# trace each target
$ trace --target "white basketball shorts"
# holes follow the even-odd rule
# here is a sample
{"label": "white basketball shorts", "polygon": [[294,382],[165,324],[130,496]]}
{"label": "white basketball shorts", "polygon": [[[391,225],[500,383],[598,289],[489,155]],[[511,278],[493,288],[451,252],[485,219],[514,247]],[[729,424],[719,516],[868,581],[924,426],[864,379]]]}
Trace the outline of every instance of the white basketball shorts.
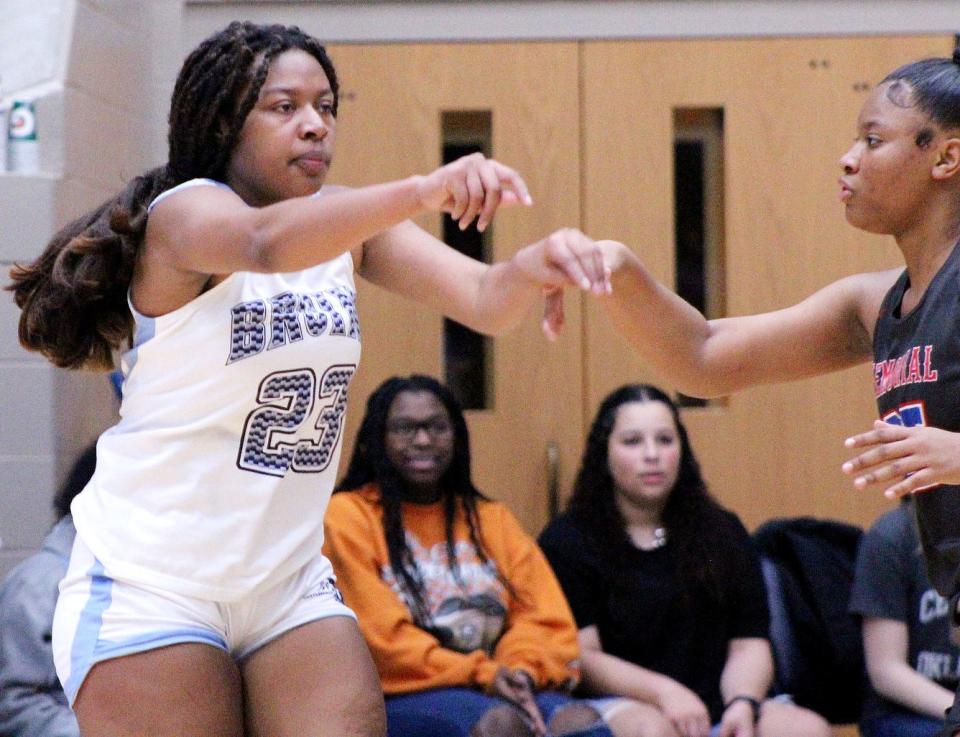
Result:
{"label": "white basketball shorts", "polygon": [[320,553],[305,566],[284,580],[235,602],[223,603],[189,597],[140,584],[114,580],[78,536],[75,540],[67,573],[61,584],[53,625],[53,648],[56,670],[71,706],[91,668],[99,662],[180,643],[204,643],[222,649],[239,661],[291,629],[312,621],[332,616],[356,617],[344,603],[338,590],[330,562]]}

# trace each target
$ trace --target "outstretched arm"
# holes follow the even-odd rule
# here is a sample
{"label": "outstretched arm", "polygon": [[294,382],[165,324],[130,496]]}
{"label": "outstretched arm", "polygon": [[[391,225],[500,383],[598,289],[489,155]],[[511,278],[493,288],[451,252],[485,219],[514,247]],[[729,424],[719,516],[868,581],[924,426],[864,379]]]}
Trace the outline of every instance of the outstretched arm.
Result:
{"label": "outstretched arm", "polygon": [[833,283],[793,306],[764,314],[708,320],[690,305],[654,279],[636,255],[624,245],[605,240],[601,243],[612,271],[613,293],[601,301],[616,327],[642,357],[686,394],[698,396],[718,396],[754,385],[798,379],[848,367],[866,360],[870,356],[872,327],[883,296],[896,277],[895,271],[856,275]]}
{"label": "outstretched arm", "polygon": [[[578,230],[564,229],[521,249],[509,260],[488,265],[462,255],[408,220],[372,238],[364,246],[359,272],[366,279],[393,292],[422,303],[480,332],[491,334],[499,334],[515,326],[544,292],[556,292],[568,286],[603,293],[607,288],[607,276],[600,247]],[[554,309],[544,320],[544,331],[552,338],[563,325],[562,311]]]}
{"label": "outstretched arm", "polygon": [[175,193],[156,205],[148,221],[145,244],[139,255],[132,286],[136,306],[142,311],[155,316],[175,309],[199,294],[212,275],[224,275],[239,271],[286,272],[301,270],[329,260],[355,248],[374,235],[423,211],[448,212],[464,227],[475,219],[484,228],[500,205],[532,202],[523,179],[512,169],[476,153],[450,163],[429,174],[357,189],[345,189],[324,197],[297,197],[261,207],[250,206],[232,191],[218,187],[200,187]]}

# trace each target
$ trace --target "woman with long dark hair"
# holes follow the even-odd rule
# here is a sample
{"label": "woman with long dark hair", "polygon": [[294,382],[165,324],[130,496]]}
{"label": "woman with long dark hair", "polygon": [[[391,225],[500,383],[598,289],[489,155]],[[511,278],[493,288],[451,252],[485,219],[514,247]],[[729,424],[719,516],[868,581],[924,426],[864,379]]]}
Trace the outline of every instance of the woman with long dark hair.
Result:
{"label": "woman with long dark hair", "polygon": [[[562,230],[492,266],[466,258],[417,227],[409,218],[423,212],[448,212],[463,226],[485,228],[499,206],[532,202],[518,173],[476,153],[427,174],[351,190],[325,184],[334,150],[340,87],[334,66],[320,42],[295,27],[235,22],[203,41],[186,59],[176,82],[170,107],[168,162],[133,180],[120,194],[62,229],[35,262],[11,270],[23,344],[63,367],[110,368],[119,351],[124,374],[121,419],[98,442],[96,473],[72,506],[77,536],[57,607],[53,638],[57,670],[85,735],[374,736],[384,732],[382,702],[375,672],[351,612],[339,602],[329,563],[321,554],[324,510],[336,476],[347,390],[359,360],[360,340],[354,273],[482,331],[496,333],[517,324],[544,290],[553,295],[568,284],[602,291],[607,284],[597,246],[577,231]],[[547,331],[559,326],[560,312],[548,314]]]}
{"label": "woman with long dark hair", "polygon": [[592,424],[568,509],[545,529],[539,540],[559,579],[576,617],[582,651],[583,688],[592,694],[620,697],[606,712],[617,737],[828,737],[829,725],[813,712],[766,697],[774,674],[769,642],[767,601],[759,563],[741,521],[710,497],[675,403],[656,386],[628,384],[605,398]]}
{"label": "woman with long dark hair", "polygon": [[610,731],[593,705],[572,698],[568,692],[578,678],[576,628],[560,588],[540,550],[505,506],[486,497],[472,484],[468,430],[462,411],[449,390],[428,376],[389,379],[371,395],[345,478],[341,481],[326,513],[327,553],[333,562],[346,603],[356,611],[361,629],[371,649],[384,688],[389,734],[402,737],[543,737],[547,734],[609,737]]}

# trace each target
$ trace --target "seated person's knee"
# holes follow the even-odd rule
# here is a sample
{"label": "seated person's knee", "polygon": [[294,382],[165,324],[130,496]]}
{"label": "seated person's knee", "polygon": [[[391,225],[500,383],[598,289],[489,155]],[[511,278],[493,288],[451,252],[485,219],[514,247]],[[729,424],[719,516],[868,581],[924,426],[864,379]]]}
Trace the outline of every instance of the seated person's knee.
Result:
{"label": "seated person's knee", "polygon": [[504,705],[495,707],[487,711],[474,726],[471,732],[471,737],[531,737],[531,731],[524,723],[518,710],[510,705]]}
{"label": "seated person's knee", "polygon": [[676,730],[671,722],[663,716],[659,710],[651,705],[630,700],[628,704],[621,705],[609,718],[608,722],[614,737],[681,737],[680,733]]}
{"label": "seated person's knee", "polygon": [[572,703],[563,706],[554,711],[549,721],[550,732],[557,737],[564,735],[578,732],[592,727],[602,720],[600,713],[590,705],[582,703]]}
{"label": "seated person's knee", "polygon": [[790,702],[782,702],[775,699],[765,701],[762,707],[760,721],[757,732],[758,737],[831,737],[832,729],[828,721],[817,713]]}

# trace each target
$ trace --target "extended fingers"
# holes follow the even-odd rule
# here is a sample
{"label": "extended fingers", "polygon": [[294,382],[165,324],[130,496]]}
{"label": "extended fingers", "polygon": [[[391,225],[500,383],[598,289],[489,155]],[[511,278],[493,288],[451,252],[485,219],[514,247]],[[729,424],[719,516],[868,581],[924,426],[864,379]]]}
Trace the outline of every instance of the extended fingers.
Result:
{"label": "extended fingers", "polygon": [[581,238],[587,238],[577,230],[565,229],[551,235],[547,254],[551,264],[557,267],[566,277],[570,283],[584,289],[588,289],[592,286],[592,282],[585,269],[578,251],[581,244]]}
{"label": "extended fingers", "polygon": [[446,209],[463,231],[476,219],[477,227],[481,232],[487,228],[499,206],[521,203],[529,206],[532,202],[526,183],[516,171],[492,159],[488,159],[478,152],[457,160],[450,166],[447,187],[449,195]]}
{"label": "extended fingers", "polygon": [[[481,233],[485,230],[491,221],[495,212],[500,205],[503,192],[501,188],[491,161],[487,160],[478,170],[479,179],[484,191],[484,196],[477,220],[477,228]],[[461,228],[467,227],[461,221]]]}
{"label": "extended fingers", "polygon": [[492,159],[487,161],[493,166],[499,185],[504,195],[503,199],[506,204],[520,203],[527,206],[531,206],[533,202],[526,183],[519,173],[510,167]]}
{"label": "extended fingers", "polygon": [[608,294],[612,293],[612,285],[611,281],[612,271],[606,262],[605,254],[600,244],[595,243],[592,252],[594,262],[592,268],[592,272],[600,276],[600,281],[594,285],[594,292],[598,294]]}
{"label": "extended fingers", "polygon": [[[485,200],[490,196],[482,181],[479,168],[470,168],[466,171],[465,180],[466,200],[465,205],[459,217],[453,216],[458,220],[459,229],[465,230],[484,206]],[[500,194],[496,194],[497,200]]]}
{"label": "extended fingers", "polygon": [[449,177],[445,182],[445,188],[448,194],[447,199],[449,203],[446,208],[453,220],[458,221],[462,218],[467,209],[470,199],[470,194],[468,186],[466,173],[462,173],[458,175]]}
{"label": "extended fingers", "polygon": [[869,448],[869,449],[850,459],[843,464],[842,469],[846,474],[851,474],[877,466],[890,460],[900,458],[909,454],[909,448],[903,440],[887,440],[877,444],[860,446]]}
{"label": "extended fingers", "polygon": [[902,439],[909,435],[909,430],[901,425],[896,425],[879,420],[875,420],[873,430],[849,437],[845,441],[845,447],[850,448],[867,447]]}
{"label": "extended fingers", "polygon": [[855,476],[853,484],[860,490],[874,484],[901,478],[922,468],[922,463],[919,459],[912,455],[899,443],[891,443],[866,452],[844,463],[841,470],[848,475]]}
{"label": "extended fingers", "polygon": [[606,293],[607,287],[608,271],[604,262],[603,254],[598,244],[576,229],[564,229],[555,233],[548,238],[546,254],[548,265],[560,271],[569,283],[583,289],[589,289],[597,293]]}
{"label": "extended fingers", "polygon": [[888,498],[892,499],[901,497],[908,494],[921,493],[938,487],[939,483],[933,478],[933,474],[930,469],[924,468],[910,475],[893,485],[884,490],[884,495]]}

